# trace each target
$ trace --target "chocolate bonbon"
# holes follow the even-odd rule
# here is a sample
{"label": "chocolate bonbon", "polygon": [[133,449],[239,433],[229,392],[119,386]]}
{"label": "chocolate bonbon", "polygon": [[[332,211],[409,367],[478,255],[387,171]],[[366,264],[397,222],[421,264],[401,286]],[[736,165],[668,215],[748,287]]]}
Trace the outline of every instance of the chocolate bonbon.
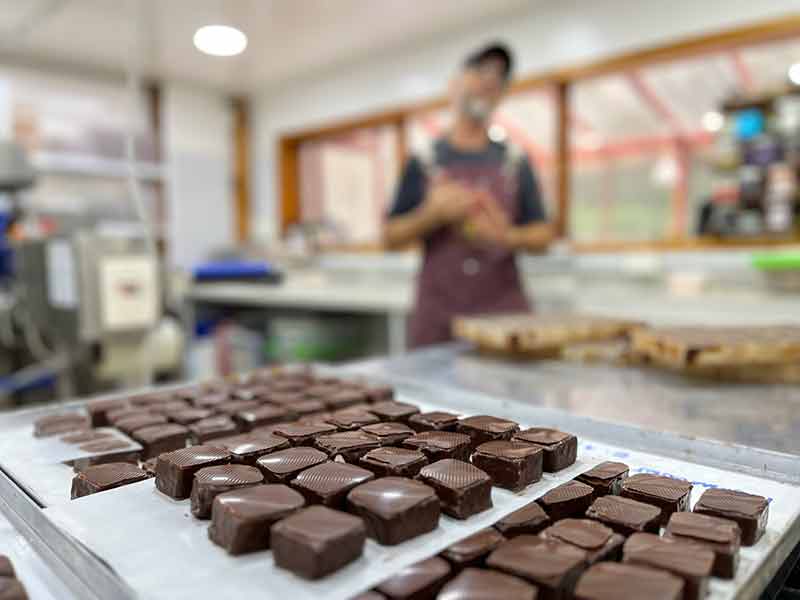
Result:
{"label": "chocolate bonbon", "polygon": [[432,462],[444,459],[456,459],[468,462],[471,451],[471,438],[465,434],[443,431],[426,431],[407,438],[403,442],[404,447],[420,451]]}
{"label": "chocolate bonbon", "polygon": [[316,438],[315,445],[317,448],[327,453],[332,460],[341,456],[347,463],[357,464],[361,457],[370,451],[380,447],[380,443],[372,436],[360,431],[344,431],[320,436]]}
{"label": "chocolate bonbon", "polygon": [[518,432],[512,440],[533,444],[542,448],[544,452],[543,461],[543,467],[545,472],[556,472],[574,464],[577,457],[577,439],[574,435],[554,429],[544,428],[531,428]]}
{"label": "chocolate bonbon", "polygon": [[467,417],[460,420],[457,425],[457,432],[469,435],[472,441],[473,448],[490,441],[506,440],[510,440],[515,433],[519,431],[519,425],[515,422],[486,415],[478,415]]}
{"label": "chocolate bonbon", "polygon": [[462,461],[451,459],[444,459],[421,468],[418,478],[435,489],[442,505],[443,512],[455,518],[464,519],[492,507],[491,490],[491,479],[485,472],[474,466]]}
{"label": "chocolate bonbon", "polygon": [[148,474],[134,465],[127,463],[108,463],[89,467],[75,475],[72,481],[71,498],[74,499],[105,491],[148,479]]}
{"label": "chocolate bonbon", "polygon": [[305,469],[324,463],[329,460],[327,454],[319,450],[308,447],[298,447],[274,452],[261,457],[256,461],[256,465],[262,472],[267,480],[276,483],[288,482]]}
{"label": "chocolate bonbon", "polygon": [[382,446],[389,446],[400,445],[406,439],[414,435],[414,431],[404,424],[395,422],[381,422],[361,427],[361,431],[375,437]]}
{"label": "chocolate bonbon", "polygon": [[168,419],[165,416],[152,413],[135,415],[114,422],[114,426],[122,432],[131,435],[134,431],[155,425],[166,424]]}
{"label": "chocolate bonbon", "polygon": [[598,521],[606,525],[618,533],[627,536],[637,532],[645,532],[658,533],[661,511],[658,507],[645,503],[617,496],[604,496],[595,500],[586,512],[587,517]]}
{"label": "chocolate bonbon", "polygon": [[543,451],[539,448],[528,444],[506,441],[493,441],[479,445],[476,449],[471,458],[472,463],[490,475],[494,485],[515,491],[519,491],[541,479],[543,463]]}
{"label": "chocolate bonbon", "polygon": [[291,481],[291,485],[305,497],[308,504],[323,504],[330,507],[344,509],[347,493],[357,486],[374,479],[373,473],[365,469],[351,464],[332,462],[327,462],[302,471]]}
{"label": "chocolate bonbon", "polygon": [[553,522],[564,518],[577,517],[582,517],[591,504],[593,495],[593,488],[580,482],[573,480],[551,489],[538,500]]}
{"label": "chocolate bonbon", "polygon": [[505,537],[493,528],[486,528],[452,544],[442,551],[441,556],[449,561],[454,568],[459,570],[470,567],[480,567],[484,565],[486,557],[502,543],[506,541]]}
{"label": "chocolate bonbon", "polygon": [[767,526],[769,508],[768,501],[764,497],[733,490],[723,489],[707,489],[694,506],[694,512],[735,521],[741,529],[741,545],[746,546],[754,545],[761,538]]}
{"label": "chocolate bonbon", "polygon": [[592,566],[580,578],[575,588],[574,600],[616,600],[631,598],[646,600],[682,600],[684,584],[682,579],[668,572],[640,566],[610,562],[601,562]]}
{"label": "chocolate bonbon", "polygon": [[459,415],[452,413],[441,411],[431,411],[412,415],[408,420],[409,426],[417,432],[428,431],[454,431],[458,423]]}
{"label": "chocolate bonbon", "polygon": [[142,445],[142,458],[147,459],[158,455],[185,447],[189,434],[189,430],[184,426],[173,423],[155,425],[139,429],[133,432],[132,437]]}
{"label": "chocolate bonbon", "polygon": [[422,467],[428,464],[427,458],[419,451],[402,448],[388,447],[382,447],[371,451],[361,457],[358,464],[363,467],[375,473],[376,477],[392,476],[413,477],[417,475]]}
{"label": "chocolate bonbon", "polygon": [[620,555],[625,538],[608,527],[596,521],[585,519],[563,519],[544,530],[540,535],[544,538],[554,539],[581,549],[587,553],[587,562],[591,564],[604,560],[618,560]]}
{"label": "chocolate bonbon", "polygon": [[289,441],[271,434],[252,432],[251,433],[214,440],[214,444],[222,447],[228,450],[231,454],[231,462],[244,464],[255,465],[257,460],[261,457],[270,453],[290,448]]}
{"label": "chocolate bonbon", "polygon": [[386,421],[391,421],[407,423],[411,415],[419,413],[419,408],[411,404],[393,401],[385,401],[373,404],[369,407],[369,411],[374,414],[380,419]]}
{"label": "chocolate bonbon", "polygon": [[491,570],[467,568],[451,581],[445,585],[438,597],[443,600],[492,600],[496,599],[509,600],[537,600],[538,596],[537,589],[522,579],[515,576]]}
{"label": "chocolate bonbon", "polygon": [[438,557],[433,557],[428,559],[417,562],[402,569],[397,573],[377,586],[377,590],[391,600],[423,600],[436,598],[438,593],[447,581],[451,571],[450,565],[444,560]]}
{"label": "chocolate bonbon", "polygon": [[672,515],[668,523],[664,534],[666,538],[674,539],[703,545],[713,551],[715,556],[713,571],[714,576],[726,579],[734,579],[738,565],[741,534],[741,530],[736,522],[703,514],[691,512],[679,512]]}
{"label": "chocolate bonbon", "polygon": [[195,473],[190,498],[191,513],[197,518],[204,519],[210,518],[214,499],[220,494],[236,489],[257,485],[263,483],[264,477],[260,470],[254,467],[243,465],[222,465],[202,468]]}
{"label": "chocolate bonbon", "polygon": [[360,409],[345,409],[333,413],[324,420],[342,430],[356,430],[364,426],[379,423],[379,419],[375,415]]}
{"label": "chocolate bonbon", "polygon": [[688,510],[692,484],[684,480],[652,474],[640,473],[627,478],[622,482],[620,495],[627,498],[648,503],[661,508],[659,524],[663,526],[667,523],[671,514],[675,512]]}
{"label": "chocolate bonbon", "polygon": [[273,433],[288,440],[292,446],[313,446],[316,438],[321,435],[333,433],[337,431],[336,427],[332,425],[323,423],[301,423],[295,422],[275,426],[272,430]]}
{"label": "chocolate bonbon", "polygon": [[190,433],[190,437],[193,443],[200,444],[219,438],[228,437],[237,433],[237,426],[229,416],[222,415],[212,417],[195,422],[188,426]]}
{"label": "chocolate bonbon", "polygon": [[108,413],[115,410],[128,407],[127,400],[116,398],[114,399],[100,399],[89,401],[86,406],[86,408],[91,420],[92,427],[101,427],[109,425]]}
{"label": "chocolate bonbon", "polygon": [[45,437],[79,431],[82,431],[91,428],[91,422],[89,417],[75,413],[68,414],[48,416],[40,418],[34,422],[34,431],[33,435],[36,437]]}
{"label": "chocolate bonbon", "polygon": [[595,498],[606,495],[619,495],[623,480],[628,477],[629,471],[628,465],[618,462],[606,461],[587,471],[578,476],[576,479],[594,488],[595,492],[594,496]]}
{"label": "chocolate bonbon", "polygon": [[494,527],[507,538],[511,539],[520,535],[533,535],[537,534],[549,526],[551,522],[548,516],[538,503],[534,501],[519,509],[507,515],[495,523]]}
{"label": "chocolate bonbon", "polygon": [[242,431],[248,432],[259,427],[290,421],[296,418],[297,414],[285,407],[270,405],[261,405],[245,410],[239,411],[232,416],[234,420]]}
{"label": "chocolate bonbon", "polygon": [[157,489],[169,497],[179,500],[189,498],[194,480],[194,475],[202,468],[227,464],[232,459],[229,451],[222,447],[211,445],[199,445],[160,454],[156,459],[155,472],[155,484]]}

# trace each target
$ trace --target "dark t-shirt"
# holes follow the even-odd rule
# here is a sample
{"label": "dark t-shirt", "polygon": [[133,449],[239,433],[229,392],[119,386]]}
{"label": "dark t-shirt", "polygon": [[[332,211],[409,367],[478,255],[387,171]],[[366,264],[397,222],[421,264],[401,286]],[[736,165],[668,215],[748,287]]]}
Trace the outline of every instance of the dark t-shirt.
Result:
{"label": "dark t-shirt", "polygon": [[[476,152],[466,152],[455,149],[446,139],[440,139],[435,142],[433,150],[433,163],[446,171],[449,166],[454,165],[465,167],[473,164],[477,167],[498,165],[507,160],[506,156],[508,149],[504,143],[490,142],[484,150]],[[411,157],[407,163],[397,189],[389,216],[399,216],[410,212],[421,204],[426,193],[428,175],[426,167],[418,157]],[[517,201],[518,205],[514,221],[517,226],[545,220],[546,216],[543,206],[538,182],[529,162],[526,157],[520,157],[517,161],[519,170],[518,177]]]}

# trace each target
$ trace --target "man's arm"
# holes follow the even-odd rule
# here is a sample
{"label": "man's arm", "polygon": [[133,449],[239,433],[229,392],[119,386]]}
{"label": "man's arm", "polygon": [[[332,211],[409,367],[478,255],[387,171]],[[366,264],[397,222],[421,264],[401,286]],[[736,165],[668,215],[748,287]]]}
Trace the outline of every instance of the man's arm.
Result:
{"label": "man's arm", "polygon": [[390,216],[384,228],[384,243],[388,249],[397,249],[406,246],[423,238],[439,226],[439,222],[424,203],[407,213],[395,216]]}
{"label": "man's arm", "polygon": [[508,244],[512,249],[522,251],[533,253],[544,253],[555,238],[553,227],[548,223],[542,222],[525,225],[511,227],[508,233]]}

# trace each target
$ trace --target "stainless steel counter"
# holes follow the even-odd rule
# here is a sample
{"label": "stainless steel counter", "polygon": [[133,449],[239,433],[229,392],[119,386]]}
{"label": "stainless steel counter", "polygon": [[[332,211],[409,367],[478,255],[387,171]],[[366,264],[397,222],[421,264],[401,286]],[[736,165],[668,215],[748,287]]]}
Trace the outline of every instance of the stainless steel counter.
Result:
{"label": "stainless steel counter", "polygon": [[773,386],[705,383],[647,369],[578,364],[561,362],[517,362],[476,354],[468,345],[456,343],[436,347],[397,358],[368,361],[354,365],[358,370],[377,376],[399,376],[438,386],[459,388],[507,398],[592,419],[637,427],[652,431],[667,432],[756,448],[800,455],[800,386],[780,385]]}

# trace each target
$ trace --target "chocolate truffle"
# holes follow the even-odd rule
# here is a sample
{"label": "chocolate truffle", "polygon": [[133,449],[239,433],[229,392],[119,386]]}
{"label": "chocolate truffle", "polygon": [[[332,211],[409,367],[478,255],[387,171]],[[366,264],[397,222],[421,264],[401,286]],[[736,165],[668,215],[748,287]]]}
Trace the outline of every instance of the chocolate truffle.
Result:
{"label": "chocolate truffle", "polygon": [[628,477],[629,472],[629,468],[626,464],[617,462],[606,461],[587,471],[578,476],[576,479],[590,486],[595,489],[594,498],[606,495],[619,495],[623,480]]}
{"label": "chocolate truffle", "polygon": [[627,478],[623,481],[620,494],[624,497],[643,502],[659,507],[662,510],[658,525],[665,526],[671,514],[676,512],[689,510],[689,502],[692,484],[687,481],[670,477],[641,473]]}
{"label": "chocolate truffle", "polygon": [[223,415],[220,415],[200,420],[188,426],[192,442],[196,444],[201,444],[214,439],[228,437],[237,432],[237,427],[230,417]]}
{"label": "chocolate truffle", "polygon": [[211,517],[212,504],[215,498],[220,494],[240,488],[249,487],[263,483],[264,476],[257,468],[244,465],[222,465],[202,468],[195,473],[190,498],[191,513],[198,519],[207,519]]}
{"label": "chocolate truffle", "polygon": [[294,422],[294,423],[281,424],[273,428],[273,433],[288,440],[292,446],[313,446],[316,437],[336,432],[337,428],[333,425],[320,423],[306,424]]}
{"label": "chocolate truffle", "polygon": [[510,440],[515,433],[519,431],[519,426],[516,422],[485,415],[479,415],[461,419],[457,425],[457,432],[469,435],[472,441],[473,448],[491,441]]}
{"label": "chocolate truffle", "polygon": [[752,546],[760,539],[766,528],[769,510],[768,501],[764,497],[733,490],[723,489],[707,489],[695,505],[694,512],[735,521],[741,529],[741,545],[746,546]]}
{"label": "chocolate truffle", "polygon": [[296,414],[292,411],[284,407],[271,405],[259,405],[259,406],[238,412],[233,415],[234,420],[242,431],[248,432],[259,427],[290,421],[296,418]]}
{"label": "chocolate truffle", "polygon": [[537,589],[518,577],[490,570],[467,568],[451,581],[445,585],[438,597],[443,600],[492,600],[496,599],[509,600],[537,600]]}
{"label": "chocolate truffle", "polygon": [[444,459],[421,468],[418,478],[435,489],[442,505],[443,512],[457,519],[465,519],[469,517],[492,507],[491,490],[491,479],[485,472],[470,464],[462,461],[451,459]]}
{"label": "chocolate truffle", "polygon": [[526,443],[530,443],[542,448],[544,452],[543,463],[543,469],[547,472],[556,472],[573,465],[577,457],[577,439],[574,435],[554,429],[542,428],[530,428],[516,434],[512,440]]}
{"label": "chocolate truffle", "polygon": [[443,558],[447,559],[456,570],[472,567],[484,567],[485,558],[502,543],[507,539],[495,529],[490,527],[467,537],[447,547],[441,554]]}
{"label": "chocolate truffle", "polygon": [[665,538],[694,543],[705,546],[714,552],[715,558],[712,572],[714,576],[726,579],[731,579],[735,577],[739,559],[739,554],[741,531],[737,523],[729,520],[692,512],[679,512],[672,515],[666,527]]}
{"label": "chocolate truffle", "polygon": [[454,431],[458,423],[459,415],[452,413],[440,411],[433,411],[413,415],[408,419],[409,426],[417,432],[438,430],[436,431]]}
{"label": "chocolate truffle", "polygon": [[618,560],[620,556],[625,537],[598,522],[587,519],[563,519],[543,531],[540,535],[544,538],[554,539],[571,545],[587,552],[587,561],[590,565],[603,560]]}
{"label": "chocolate truffle", "polygon": [[566,600],[572,591],[576,581],[584,569],[587,556],[585,552],[575,547],[558,541],[533,536],[521,535],[502,544],[487,557],[487,566],[521,577],[537,585],[540,590],[540,598],[547,600]]}
{"label": "chocolate truffle", "polygon": [[195,473],[201,469],[206,467],[222,465],[231,461],[231,454],[227,449],[211,445],[200,445],[160,454],[157,458],[155,469],[155,484],[157,489],[169,497],[179,500],[190,498]]}
{"label": "chocolate truffle", "polygon": [[301,494],[282,484],[267,484],[235,490],[218,495],[213,502],[212,513],[212,522],[208,531],[210,540],[226,549],[229,554],[236,555],[269,549],[270,545],[270,530],[273,524],[302,508],[305,502]]}
{"label": "chocolate truffle", "polygon": [[679,577],[665,571],[627,564],[620,564],[612,562],[600,562],[590,567],[580,578],[575,589],[574,600],[619,600],[623,598],[631,598],[653,600],[682,600],[684,583]]}
{"label": "chocolate truffle", "polygon": [[314,506],[299,511],[273,525],[271,531],[271,545],[275,564],[307,579],[319,579],[337,570],[355,560],[362,554],[366,538],[366,529],[362,519],[351,515],[322,506]]}
{"label": "chocolate truffle", "polygon": [[308,447],[297,447],[271,453],[257,459],[256,465],[263,473],[267,481],[278,483],[288,482],[305,469],[327,462],[328,456],[322,451]]}
{"label": "chocolate truffle", "polygon": [[451,572],[449,564],[444,560],[438,557],[433,557],[403,568],[399,572],[380,584],[376,589],[390,600],[433,600],[446,582]]}
{"label": "chocolate truffle", "polygon": [[407,423],[410,416],[419,413],[419,408],[411,404],[393,401],[376,402],[369,407],[369,411],[374,414],[383,421],[390,421]]}
{"label": "chocolate truffle", "polygon": [[419,472],[421,468],[428,464],[425,455],[417,451],[403,448],[382,447],[366,453],[359,461],[359,465],[371,471],[378,477],[390,476],[415,477]]}
{"label": "chocolate truffle", "polygon": [[540,480],[542,475],[542,463],[543,451],[539,448],[528,444],[506,441],[493,441],[479,445],[471,458],[472,463],[489,474],[492,479],[494,485],[516,491],[520,491],[527,486]]}
{"label": "chocolate truffle", "polygon": [[71,500],[92,494],[105,491],[148,479],[148,474],[134,465],[127,463],[110,463],[89,467],[79,473],[72,479]]}
{"label": "chocolate truffle", "polygon": [[465,434],[443,431],[426,431],[407,438],[403,442],[404,447],[420,451],[432,462],[444,459],[456,459],[468,462],[471,450],[471,439]]}
{"label": "chocolate truffle", "polygon": [[363,519],[367,529],[367,535],[383,545],[395,545],[434,530],[438,525],[440,514],[440,505],[435,491],[430,487],[412,479],[397,477],[386,477],[360,485],[347,494],[347,504],[349,511]]}
{"label": "chocolate truffle", "polygon": [[319,449],[327,453],[332,460],[340,457],[348,463],[357,464],[361,457],[370,451],[379,448],[380,444],[374,437],[360,431],[344,431],[320,436],[316,438],[315,446]]}
{"label": "chocolate truffle", "polygon": [[289,442],[283,438],[270,434],[262,434],[255,432],[247,434],[217,439],[213,443],[228,450],[231,454],[231,462],[241,464],[246,464],[255,466],[257,459],[265,455],[281,450],[288,449],[290,446]]}
{"label": "chocolate truffle", "polygon": [[373,473],[365,469],[351,464],[332,462],[327,462],[301,471],[290,484],[305,497],[308,504],[323,504],[329,507],[343,509],[348,492],[357,486],[374,479]]}
{"label": "chocolate truffle", "polygon": [[587,485],[573,480],[552,489],[539,498],[539,502],[552,520],[556,521],[566,518],[577,518],[583,516],[592,503],[593,489]]}
{"label": "chocolate truffle", "polygon": [[647,533],[637,533],[628,538],[623,549],[623,562],[655,568],[670,572],[684,580],[684,600],[702,600],[708,592],[708,584],[714,561],[714,553],[709,549],[700,545],[663,538],[655,534]]}
{"label": "chocolate truffle", "polygon": [[121,431],[129,435],[138,430],[156,425],[167,424],[167,419],[165,416],[152,413],[147,413],[128,417],[115,422],[114,426]]}
{"label": "chocolate truffle", "polygon": [[551,522],[548,516],[538,503],[534,501],[519,509],[507,515],[495,523],[494,527],[507,538],[511,539],[520,535],[533,535],[537,534],[549,526]]}
{"label": "chocolate truffle", "polygon": [[142,445],[142,458],[147,459],[158,455],[185,447],[189,435],[189,431],[185,426],[174,424],[165,424],[155,425],[139,429],[133,432],[132,437]]}
{"label": "chocolate truffle", "polygon": [[75,413],[47,416],[37,419],[34,424],[34,437],[45,437],[72,432],[85,430],[91,428],[91,423],[89,417]]}
{"label": "chocolate truffle", "polygon": [[414,435],[414,431],[402,423],[390,422],[379,423],[363,426],[360,430],[376,438],[382,446],[387,446],[400,445],[406,439]]}
{"label": "chocolate truffle", "polygon": [[660,528],[659,521],[661,512],[659,508],[649,504],[617,496],[604,496],[595,500],[586,512],[588,518],[599,521],[625,537],[637,532],[645,532],[658,533]]}

